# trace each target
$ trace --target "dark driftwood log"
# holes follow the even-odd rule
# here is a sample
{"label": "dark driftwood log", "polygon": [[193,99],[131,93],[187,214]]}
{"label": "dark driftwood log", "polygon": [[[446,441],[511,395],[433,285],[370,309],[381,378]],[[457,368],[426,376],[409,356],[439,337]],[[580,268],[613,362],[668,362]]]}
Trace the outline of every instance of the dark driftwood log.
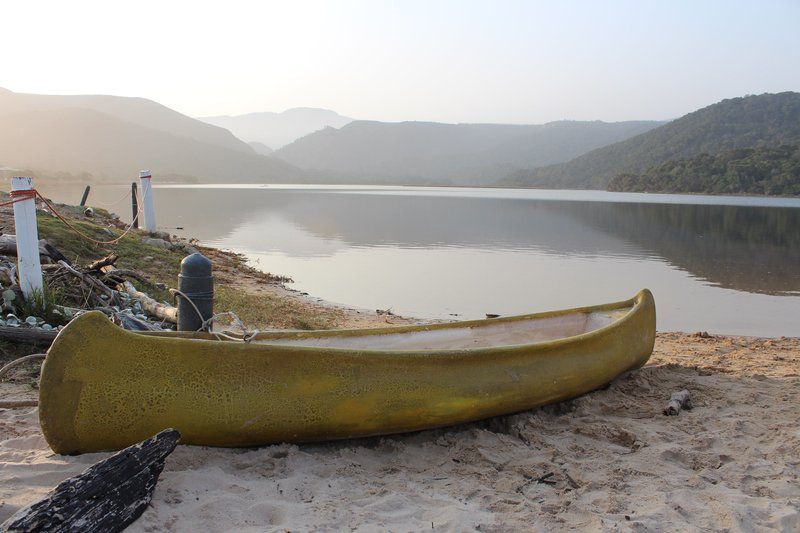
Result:
{"label": "dark driftwood log", "polygon": [[682,409],[687,410],[692,409],[692,405],[689,390],[682,390],[672,394],[671,399],[663,410],[663,414],[669,416],[677,416]]}
{"label": "dark driftwood log", "polygon": [[178,430],[168,429],[147,440],[129,447],[91,467],[81,474],[62,482],[42,500],[19,511],[0,526],[0,532],[65,532],[69,531],[96,532],[118,532],[124,529],[141,515],[151,500],[158,478],[164,467],[165,458],[173,451],[180,437]]}
{"label": "dark driftwood log", "polygon": [[156,286],[155,282],[154,282],[139,272],[129,269],[119,269],[115,268],[112,270],[104,270],[106,273],[103,279],[113,279],[119,284],[123,283],[125,277],[129,277],[147,285]]}
{"label": "dark driftwood log", "polygon": [[38,344],[49,346],[53,341],[57,335],[57,331],[46,331],[41,329],[37,329],[20,327],[0,326],[0,339],[12,342]]}
{"label": "dark driftwood log", "polygon": [[48,254],[51,259],[56,262],[60,261],[64,261],[69,264],[72,264],[67,257],[62,254],[59,250],[50,244],[45,242],[44,247]]}

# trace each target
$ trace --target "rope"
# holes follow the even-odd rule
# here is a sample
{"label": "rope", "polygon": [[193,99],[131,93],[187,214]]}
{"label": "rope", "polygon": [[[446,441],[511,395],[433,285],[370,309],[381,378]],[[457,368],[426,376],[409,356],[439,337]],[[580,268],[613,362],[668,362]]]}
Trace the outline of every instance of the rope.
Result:
{"label": "rope", "polygon": [[207,327],[217,319],[224,316],[230,317],[233,323],[231,326],[242,331],[242,337],[235,337],[225,333],[209,331],[219,339],[224,338],[235,341],[241,341],[247,343],[251,342],[258,334],[260,330],[248,330],[240,318],[232,311],[225,312],[218,313],[202,323],[201,330]]}
{"label": "rope", "polygon": [[84,233],[72,224],[54,208],[50,202],[35,189],[29,189],[25,190],[15,190],[10,193],[12,200],[4,203],[0,203],[0,207],[11,205],[24,200],[35,200],[36,197],[40,198],[51,211],[58,218],[68,227],[74,232],[85,239],[99,245],[112,245],[117,243],[129,233],[133,229],[133,225],[138,219],[141,209],[137,213],[132,222],[123,233],[114,239],[107,241],[98,240]]}
{"label": "rope", "polygon": [[201,327],[196,331],[205,331],[208,326],[207,322],[204,318],[198,307],[188,295],[177,289],[171,289],[168,291],[174,295],[180,296],[190,303],[192,307],[195,311],[202,322]]}
{"label": "rope", "polygon": [[[208,319],[205,319],[197,306],[187,294],[177,289],[169,289],[173,296],[179,296],[188,301],[202,322],[201,327],[196,331],[206,331],[215,336],[220,340],[223,338],[235,341],[251,342],[259,332],[259,330],[248,330],[241,319],[232,311],[217,313]],[[233,323],[231,326],[242,331],[242,337],[235,337],[223,332],[215,332],[210,329],[214,321],[225,316],[230,317]]]}
{"label": "rope", "polygon": [[117,205],[123,201],[129,198],[127,190],[122,197],[113,202],[109,203],[104,202],[97,200],[92,200],[92,204],[94,204],[105,207],[113,207]]}
{"label": "rope", "polygon": [[[0,379],[11,370],[10,369],[25,362],[36,359],[44,359],[47,355],[44,353],[39,353],[37,354],[33,354],[19,358],[3,366],[0,370]],[[0,408],[9,408],[34,407],[38,405],[38,400],[0,400]]]}

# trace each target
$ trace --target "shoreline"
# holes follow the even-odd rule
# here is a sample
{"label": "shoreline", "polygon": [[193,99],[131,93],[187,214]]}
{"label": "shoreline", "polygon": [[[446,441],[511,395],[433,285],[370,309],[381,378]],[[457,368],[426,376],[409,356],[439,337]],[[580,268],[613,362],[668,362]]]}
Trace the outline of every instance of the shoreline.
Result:
{"label": "shoreline", "polygon": [[[654,352],[645,366],[618,377],[607,386],[574,399],[523,412],[450,427],[388,436],[299,445],[285,444],[239,449],[179,445],[168,458],[150,506],[130,528],[130,532],[220,530],[280,531],[322,529],[429,529],[496,531],[537,527],[544,529],[662,529],[666,523],[676,530],[758,528],[789,530],[800,528],[800,468],[795,451],[800,448],[800,338],[699,335],[679,332],[657,332]],[[175,264],[193,246],[212,259],[218,295],[217,310],[238,310],[248,327],[364,327],[416,323],[416,319],[358,309],[324,301],[286,286],[279,278],[251,267],[239,254],[172,237],[168,249],[158,250],[126,241],[127,260],[159,281],[176,283]],[[110,454],[100,453],[69,456],[54,455],[41,437],[37,408],[0,409],[0,522],[44,495],[56,485]],[[38,396],[37,365],[20,365],[0,385],[3,399],[29,399]],[[695,407],[671,418],[661,411],[672,393],[689,390]],[[44,236],[74,255],[81,250],[70,237],[43,223]],[[104,250],[92,249],[80,256],[82,261],[101,255]],[[9,215],[0,208],[0,223]]]}

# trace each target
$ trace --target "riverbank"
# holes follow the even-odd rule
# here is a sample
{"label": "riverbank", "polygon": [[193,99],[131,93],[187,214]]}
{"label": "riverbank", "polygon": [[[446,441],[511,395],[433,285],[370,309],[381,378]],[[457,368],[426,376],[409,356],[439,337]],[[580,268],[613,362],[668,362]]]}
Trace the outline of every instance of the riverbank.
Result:
{"label": "riverbank", "polygon": [[[299,446],[280,445],[241,450],[180,446],[168,459],[151,506],[129,530],[140,531],[366,529],[433,530],[612,529],[627,526],[640,529],[797,529],[800,525],[800,464],[795,451],[800,448],[800,375],[800,340],[704,336],[659,332],[652,358],[645,367],[616,380],[606,388],[569,401],[519,414],[451,428],[388,437]],[[237,254],[200,247],[214,261],[218,292],[216,310],[235,309],[250,327],[358,327],[405,322],[401,317],[331,306],[285,288],[277,278],[249,268]],[[107,454],[89,454],[73,457],[53,455],[41,436],[36,408],[0,410],[0,521]],[[135,234],[120,243],[120,265],[141,269],[155,281],[175,286],[178,262],[196,243],[169,237],[168,246],[156,247],[142,242],[143,235]],[[104,256],[106,248],[83,245],[43,217],[42,234],[78,265]],[[0,397],[36,398],[36,368],[22,366],[0,385]],[[672,392],[689,389],[695,408],[667,418],[660,412]],[[75,211],[70,216],[86,230],[100,236],[105,213],[87,222]],[[0,224],[11,229],[6,213],[0,212]]]}

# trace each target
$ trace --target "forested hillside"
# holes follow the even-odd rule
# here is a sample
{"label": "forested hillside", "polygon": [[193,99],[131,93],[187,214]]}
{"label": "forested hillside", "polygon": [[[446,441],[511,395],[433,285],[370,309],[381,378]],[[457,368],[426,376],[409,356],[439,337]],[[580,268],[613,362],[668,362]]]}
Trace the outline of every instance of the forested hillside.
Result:
{"label": "forested hillside", "polygon": [[623,173],[641,173],[649,167],[675,159],[690,157],[704,153],[713,154],[736,149],[800,143],[800,93],[785,92],[777,94],[767,94],[729,99],[688,114],[667,124],[627,140],[595,150],[565,163],[516,173],[501,182],[506,185],[529,187],[568,188],[605,188],[616,175]]}
{"label": "forested hillside", "polygon": [[621,174],[612,179],[607,188],[612,191],[681,193],[748,194],[781,195],[800,195],[800,145],[782,145],[778,146],[733,150],[713,155],[703,154],[690,158],[679,159],[653,166],[638,174]]}

